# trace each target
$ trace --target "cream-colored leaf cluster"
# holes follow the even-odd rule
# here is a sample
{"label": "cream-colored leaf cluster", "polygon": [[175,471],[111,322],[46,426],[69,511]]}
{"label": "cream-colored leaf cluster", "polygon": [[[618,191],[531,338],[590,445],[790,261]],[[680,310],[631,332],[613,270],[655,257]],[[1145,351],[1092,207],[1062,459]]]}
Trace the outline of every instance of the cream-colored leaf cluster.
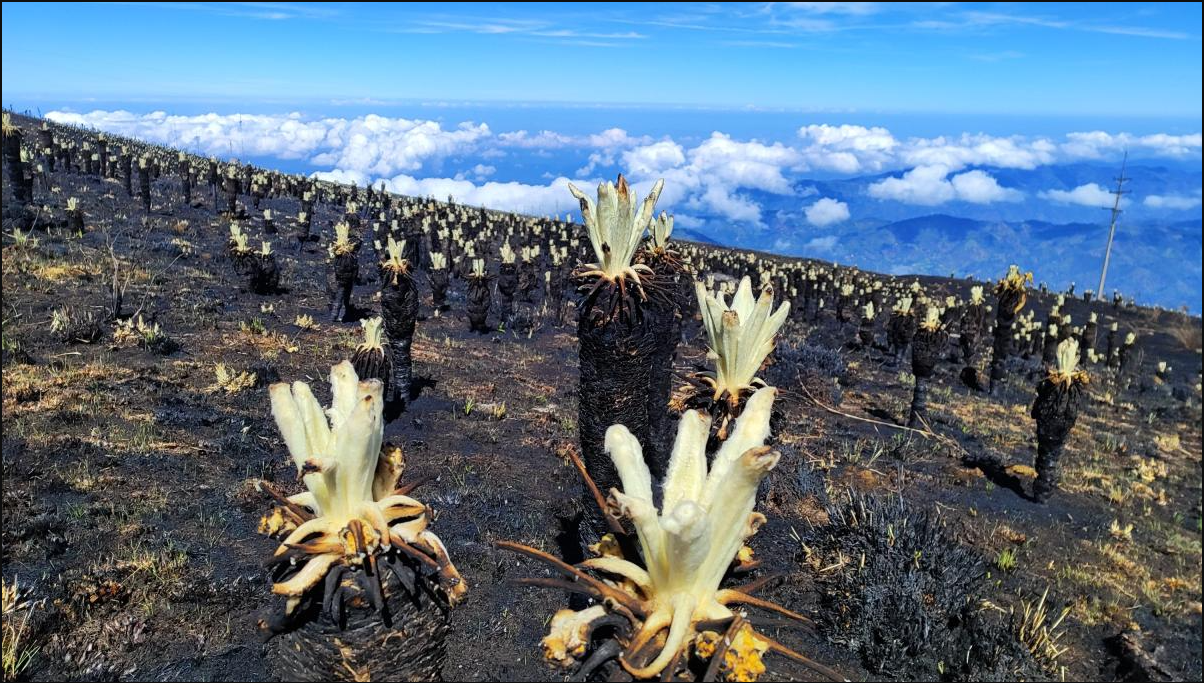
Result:
{"label": "cream-colored leaf cluster", "polygon": [[383,317],[377,316],[375,317],[365,318],[360,321],[365,340],[357,346],[357,351],[364,350],[374,350],[381,349],[385,339],[383,321]]}
{"label": "cream-colored leaf cluster", "polygon": [[788,317],[790,302],[784,302],[772,313],[773,289],[766,285],[757,298],[753,298],[751,280],[747,275],[741,281],[729,306],[722,292],[710,293],[702,283],[695,282],[696,295],[710,345],[708,357],[716,363],[714,372],[704,373],[703,377],[714,389],[714,399],[718,400],[726,394],[736,401],[741,393],[764,384],[755,375],[775,345],[775,336]]}
{"label": "cream-colored leaf cluster", "polygon": [[[369,555],[389,550],[395,539],[419,548],[438,558],[440,565],[450,566],[443,543],[427,529],[429,518],[426,507],[409,496],[394,493],[401,465],[391,467],[381,455],[383,436],[383,385],[378,379],[360,381],[350,361],[344,361],[330,368],[332,403],[324,412],[306,382],[278,383],[270,387],[271,409],[283,439],[308,491],[289,497],[288,502],[308,509],[314,516],[293,528],[277,551],[277,555],[299,548],[310,554],[305,564],[290,578],[274,585],[273,592],[296,599],[318,584],[335,564],[359,565]],[[456,582],[454,588],[463,593],[463,582]]]}
{"label": "cream-colored leaf cluster", "polygon": [[650,608],[643,629],[652,633],[668,628],[668,634],[660,654],[645,668],[632,672],[638,679],[658,674],[695,635],[695,623],[732,618],[733,613],[725,604],[728,591],[720,591],[720,583],[746,541],[766,519],[754,510],[758,484],[779,461],[779,455],[763,445],[770,433],[769,421],[777,389],[764,387],[751,396],[732,433],[715,454],[708,472],[706,447],[710,431],[710,418],[697,411],[688,411],[682,416],[665,478],[661,508],[655,507],[651,477],[638,441],[622,424],[610,427],[604,442],[618,472],[624,490],[612,489],[611,498],[622,516],[630,520],[635,528],[645,567],[611,555],[586,561],[584,565],[626,579]]}
{"label": "cream-colored leaf cluster", "polygon": [[663,187],[663,180],[658,180],[642,204],[624,179],[621,175],[617,185],[608,181],[598,185],[596,202],[571,183],[567,186],[579,202],[590,242],[598,261],[585,266],[583,276],[596,276],[614,282],[630,278],[639,287],[641,273],[651,274],[651,269],[642,264],[632,265],[632,259],[652,219],[655,204]]}

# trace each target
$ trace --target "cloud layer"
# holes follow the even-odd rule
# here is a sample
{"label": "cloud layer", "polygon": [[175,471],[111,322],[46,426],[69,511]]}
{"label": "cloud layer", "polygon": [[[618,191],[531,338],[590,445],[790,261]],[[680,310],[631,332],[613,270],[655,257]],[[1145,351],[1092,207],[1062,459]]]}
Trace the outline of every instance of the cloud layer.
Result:
{"label": "cloud layer", "polygon": [[1076,187],[1071,190],[1051,190],[1040,193],[1041,197],[1058,203],[1073,204],[1091,207],[1105,208],[1112,206],[1116,197],[1108,190],[1095,183],[1087,183]]}
{"label": "cloud layer", "polygon": [[[793,141],[740,140],[719,130],[691,144],[665,137],[636,136],[616,127],[589,134],[570,134],[547,130],[494,131],[487,123],[464,122],[451,126],[436,121],[368,115],[352,118],[312,118],[296,113],[274,115],[216,114],[181,116],[159,112],[95,111],[87,113],[52,112],[47,116],[56,121],[95,128],[222,157],[271,157],[308,162],[321,177],[363,184],[382,181],[398,192],[454,196],[468,203],[536,213],[562,212],[576,207],[564,187],[568,179],[547,175],[545,184],[508,181],[497,160],[514,154],[576,156],[575,182],[584,185],[623,170],[638,185],[650,185],[657,177],[667,180],[661,204],[678,212],[683,225],[707,218],[760,227],[766,221],[759,196],[792,197],[808,222],[819,227],[849,220],[849,204],[828,196],[803,205],[815,188],[794,185],[803,173],[847,175],[891,174],[866,186],[865,194],[874,199],[923,206],[960,202],[982,205],[1023,200],[1022,192],[1004,185],[982,166],[994,169],[1032,169],[1056,163],[1116,158],[1122,150],[1146,158],[1189,159],[1201,157],[1201,135],[1136,135],[1098,131],[1072,132],[1061,138],[964,134],[953,136],[899,138],[885,127],[815,124],[800,126]],[[1055,203],[1088,206],[1110,205],[1111,195],[1097,184],[1089,183],[1070,189],[1053,188],[1037,193],[1037,198]],[[1181,210],[1200,206],[1197,195],[1149,195],[1142,204],[1151,209]]]}

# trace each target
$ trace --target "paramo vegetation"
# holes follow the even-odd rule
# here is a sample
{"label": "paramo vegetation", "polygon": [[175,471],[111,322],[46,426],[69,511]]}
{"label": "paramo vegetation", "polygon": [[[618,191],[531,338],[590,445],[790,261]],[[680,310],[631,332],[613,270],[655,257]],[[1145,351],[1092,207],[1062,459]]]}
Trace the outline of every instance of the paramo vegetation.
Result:
{"label": "paramo vegetation", "polygon": [[[524,216],[291,175],[8,114],[4,118],[4,679],[244,676],[290,680],[424,680],[515,677],[586,680],[1049,680],[1097,675],[1199,675],[1199,319],[1137,308],[1123,298],[1050,291],[1001,253],[997,280],[882,276],[849,266],[736,251],[674,239],[672,207],[659,206],[663,180],[641,193],[622,176],[593,188],[570,187],[581,216]],[[142,645],[173,640],[182,618],[207,625],[221,610],[233,614],[224,633],[202,628],[201,654],[168,661]],[[138,479],[142,503],[166,478],[174,492],[150,512],[96,502],[108,484]],[[120,410],[137,439],[89,421]],[[187,491],[202,491],[201,515],[173,516]],[[1178,652],[1196,650],[1186,664],[1142,644],[1146,634]],[[89,551],[70,519],[111,544]],[[221,471],[188,462],[219,452]],[[505,466],[484,476],[482,451]],[[195,545],[163,546],[175,529]],[[149,453],[169,454],[172,465],[148,464]],[[37,502],[51,490],[62,512]],[[69,437],[47,445],[54,424]],[[1081,563],[1065,558],[1081,540]]]}

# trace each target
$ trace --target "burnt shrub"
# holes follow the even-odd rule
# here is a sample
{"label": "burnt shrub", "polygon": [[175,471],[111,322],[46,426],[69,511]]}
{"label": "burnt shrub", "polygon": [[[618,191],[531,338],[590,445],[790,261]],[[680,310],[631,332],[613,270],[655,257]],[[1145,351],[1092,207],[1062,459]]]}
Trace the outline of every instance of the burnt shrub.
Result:
{"label": "burnt shrub", "polygon": [[829,640],[853,650],[876,677],[897,680],[1041,680],[1042,670],[1014,634],[1008,615],[983,607],[982,595],[986,587],[987,565],[977,553],[957,542],[936,513],[909,505],[900,497],[850,493],[825,507],[829,523],[814,530],[806,543],[824,568],[835,564],[840,568],[816,575],[821,603],[816,623]]}
{"label": "burnt shrub", "polygon": [[841,401],[844,387],[850,386],[850,377],[844,356],[840,350],[808,342],[803,342],[794,347],[780,342],[772,357],[772,362],[760,375],[768,385],[795,392],[803,385],[816,398],[837,406]]}

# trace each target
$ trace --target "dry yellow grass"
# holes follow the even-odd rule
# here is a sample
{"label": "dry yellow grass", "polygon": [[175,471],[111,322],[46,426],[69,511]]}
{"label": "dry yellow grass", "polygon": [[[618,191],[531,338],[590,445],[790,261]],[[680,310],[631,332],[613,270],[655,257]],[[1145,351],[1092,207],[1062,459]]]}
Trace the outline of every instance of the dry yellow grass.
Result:
{"label": "dry yellow grass", "polygon": [[93,277],[100,274],[100,268],[94,263],[85,262],[84,264],[68,263],[52,263],[40,264],[33,269],[32,273],[37,279],[48,282],[59,283]]}

